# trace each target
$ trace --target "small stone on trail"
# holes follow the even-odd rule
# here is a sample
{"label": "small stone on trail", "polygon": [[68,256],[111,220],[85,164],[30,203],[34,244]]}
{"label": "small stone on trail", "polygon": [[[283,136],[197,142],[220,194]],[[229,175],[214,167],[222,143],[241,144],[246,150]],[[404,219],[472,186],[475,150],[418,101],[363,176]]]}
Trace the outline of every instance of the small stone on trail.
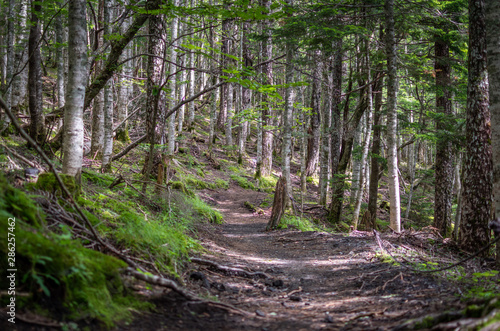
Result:
{"label": "small stone on trail", "polygon": [[284,284],[283,280],[279,279],[278,280],[274,280],[272,283],[273,286],[276,287],[283,287],[284,285]]}
{"label": "small stone on trail", "polygon": [[257,316],[264,317],[266,316],[266,314],[260,310],[256,310],[255,312]]}

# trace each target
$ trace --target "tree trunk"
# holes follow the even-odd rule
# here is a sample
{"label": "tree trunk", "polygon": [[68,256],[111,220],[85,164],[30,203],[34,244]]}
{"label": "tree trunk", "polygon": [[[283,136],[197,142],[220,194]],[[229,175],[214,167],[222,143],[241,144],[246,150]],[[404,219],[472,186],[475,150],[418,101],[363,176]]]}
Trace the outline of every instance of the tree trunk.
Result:
{"label": "tree trunk", "polygon": [[[368,152],[369,150],[372,124],[373,102],[372,85],[368,83],[367,92],[367,101],[368,105],[365,115],[366,120],[364,132],[364,139],[362,143],[362,150],[361,152],[359,184],[357,189],[356,194],[354,205],[354,209],[352,221],[355,229],[357,228],[358,220],[360,212],[361,204],[363,198],[364,192],[364,184],[366,175]],[[371,73],[369,53],[369,44],[367,40],[366,45],[366,83],[370,82],[371,78]]]}
{"label": "tree trunk", "polygon": [[[170,99],[168,103],[167,109],[176,104],[176,78],[175,73],[177,69],[175,64],[177,61],[177,54],[176,50],[178,43],[177,39],[178,35],[178,30],[179,20],[177,16],[173,16],[171,24],[171,36],[170,57],[170,68],[169,72],[170,86]],[[167,155],[173,155],[175,150],[175,114],[172,114],[168,120],[168,148]],[[172,5],[177,7],[179,4],[179,0],[173,0]]]}
{"label": "tree trunk", "polygon": [[[273,158],[272,156],[273,148],[273,134],[272,129],[274,112],[272,103],[267,94],[263,93],[262,96],[262,121],[263,125],[262,134],[262,161],[261,176],[267,176],[271,175]],[[272,59],[273,46],[271,36],[272,33],[270,20],[263,20],[263,32],[266,36],[262,43],[262,60],[264,61]],[[273,85],[273,79],[272,62],[269,62],[262,66],[263,82],[264,85]],[[263,0],[263,5],[266,9],[266,13],[270,14],[271,6],[271,0]]]}
{"label": "tree trunk", "polygon": [[[63,25],[62,19],[62,15],[57,15],[55,19],[56,37],[56,44],[57,42],[56,51],[57,80],[56,83],[58,107],[64,107],[65,103],[65,86],[64,77],[65,73],[64,62],[64,55],[63,53],[64,49],[63,45],[65,42],[65,31]],[[56,8],[60,8],[63,4],[58,0]]]}
{"label": "tree trunk", "polygon": [[[295,97],[295,90],[293,86],[288,86],[285,91],[285,108],[283,114],[283,134],[282,157],[282,174],[285,181],[285,206],[292,192],[292,186],[290,172],[292,134],[293,112]],[[294,72],[293,65],[294,47],[290,44],[286,44],[286,55],[285,82],[287,84],[292,84],[294,79],[293,78]],[[292,0],[288,0],[289,5]]]}
{"label": "tree trunk", "polygon": [[[128,108],[129,100],[133,90],[131,77],[133,76],[133,64],[132,60],[128,60],[122,67],[120,81],[118,88],[118,95],[116,103],[116,111],[118,123],[122,123],[128,116]],[[116,129],[116,140],[127,143],[131,141],[128,132],[128,123],[126,122]],[[125,49],[121,57],[122,61],[132,57],[132,46],[128,45]],[[126,18],[123,23],[122,28],[125,32],[129,27],[131,23],[131,18]]]}
{"label": "tree trunk", "polygon": [[[500,2],[493,0],[485,0],[486,6],[485,16],[486,18],[486,37],[488,64],[488,70],[490,105],[491,118],[492,140],[493,168],[493,207],[495,218],[500,218]],[[497,265],[500,265],[500,245],[497,241]]]}
{"label": "tree trunk", "polygon": [[[151,172],[153,168],[156,152],[155,145],[157,141],[157,124],[163,112],[163,102],[160,101],[164,95],[160,88],[164,83],[164,78],[163,74],[165,70],[165,62],[157,57],[165,54],[165,47],[164,43],[165,35],[163,32],[162,19],[159,15],[154,15],[150,17],[148,24],[148,54],[154,55],[148,57],[147,61],[146,99],[146,128],[149,144],[149,152],[145,158],[144,167],[144,183],[141,191],[145,194],[147,187],[147,182],[149,181]],[[164,135],[164,130],[160,129],[160,135]],[[159,124],[163,127],[164,123]]]}
{"label": "tree trunk", "polygon": [[386,36],[387,74],[387,134],[388,156],[388,168],[390,203],[390,225],[393,230],[399,233],[401,229],[400,212],[400,198],[398,172],[397,147],[397,75],[396,49],[394,26],[394,0],[385,0]]}
{"label": "tree trunk", "polygon": [[66,96],[66,102],[64,114],[64,134],[63,157],[63,167],[62,172],[76,177],[78,182],[80,179],[83,156],[83,141],[84,137],[83,112],[85,93],[85,88],[87,81],[88,74],[87,59],[86,8],[86,1],[82,0],[73,0],[69,2],[68,13],[69,38],[68,43],[68,55],[69,63],[68,82]]}
{"label": "tree trunk", "polygon": [[[27,0],[23,0],[19,2],[19,29],[20,31],[18,37],[19,40],[16,44],[15,60],[16,64],[16,71],[21,69],[28,60],[28,40],[27,25],[28,13],[27,6],[28,8]],[[27,94],[28,84],[28,71],[25,67],[14,79],[12,89],[12,107],[19,107],[25,100]],[[64,100],[64,90],[62,97]]]}
{"label": "tree trunk", "polygon": [[[379,160],[381,157],[381,122],[382,116],[381,112],[384,81],[383,80],[383,69],[381,63],[377,67],[376,81],[373,87],[374,101],[375,103],[374,110],[373,134],[371,156],[371,170],[369,185],[369,193],[368,210],[370,218],[368,222],[374,229],[376,222],[378,203],[377,205],[379,179],[380,167]],[[384,40],[383,30],[381,26],[379,40]]]}
{"label": "tree trunk", "polygon": [[490,231],[487,225],[491,219],[492,180],[491,175],[493,169],[491,143],[491,129],[489,105],[486,40],[485,13],[485,5],[483,0],[469,0],[469,37],[468,70],[467,109],[466,124],[466,149],[464,167],[464,182],[462,194],[462,207],[460,245],[469,252],[475,252],[487,244],[490,238]]}
{"label": "tree trunk", "polygon": [[309,134],[308,143],[306,165],[306,176],[311,176],[316,169],[319,155],[320,130],[321,120],[320,116],[321,84],[321,77],[323,69],[323,62],[321,59],[321,53],[317,50],[313,57],[313,63],[314,63],[312,88],[311,97],[311,109],[312,107],[311,124],[308,133]]}
{"label": "tree trunk", "polygon": [[319,192],[320,190],[319,204],[326,207],[327,201],[329,174],[330,141],[331,142],[330,134],[331,122],[332,101],[333,77],[333,56],[327,62],[328,67],[327,74],[327,83],[325,89],[325,97],[323,105],[323,119],[321,127],[321,140],[320,163],[320,169]]}
{"label": "tree trunk", "polygon": [[30,135],[33,140],[39,144],[43,143],[45,139],[43,108],[42,72],[41,65],[40,40],[41,37],[39,21],[39,17],[42,8],[40,3],[33,3],[32,8],[31,25],[29,39],[29,69],[28,73],[29,95],[30,125]]}
{"label": "tree trunk", "polygon": [[[112,90],[113,82],[111,79],[106,85],[104,89],[104,138],[103,147],[102,164],[101,168],[102,172],[111,172],[111,159],[113,148],[113,88]],[[104,4],[104,36],[107,37],[111,35],[111,27],[110,25],[113,20],[111,10],[113,4],[113,0],[106,0]]]}

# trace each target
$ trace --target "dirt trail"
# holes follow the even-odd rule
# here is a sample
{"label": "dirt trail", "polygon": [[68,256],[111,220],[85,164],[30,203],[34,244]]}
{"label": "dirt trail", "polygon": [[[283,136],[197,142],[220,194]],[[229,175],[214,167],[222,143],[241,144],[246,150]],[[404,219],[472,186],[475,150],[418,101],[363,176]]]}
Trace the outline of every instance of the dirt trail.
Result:
{"label": "dirt trail", "polygon": [[186,321],[180,318],[174,329],[217,330],[241,330],[245,329],[272,330],[386,330],[394,328],[409,319],[441,311],[458,305],[453,289],[445,282],[438,283],[436,279],[411,273],[387,263],[380,262],[374,255],[378,246],[371,235],[358,233],[359,237],[316,232],[301,232],[287,230],[264,232],[268,217],[253,213],[244,207],[245,200],[255,204],[265,198],[265,193],[246,190],[234,185],[227,190],[206,192],[213,199],[212,204],[225,215],[225,224],[215,226],[202,232],[202,242],[210,253],[202,257],[222,265],[264,272],[269,275],[270,279],[252,278],[226,274],[205,266],[195,266],[206,280],[191,280],[188,286],[202,295],[216,296],[219,300],[251,313],[251,317],[212,311],[193,312],[194,320]]}

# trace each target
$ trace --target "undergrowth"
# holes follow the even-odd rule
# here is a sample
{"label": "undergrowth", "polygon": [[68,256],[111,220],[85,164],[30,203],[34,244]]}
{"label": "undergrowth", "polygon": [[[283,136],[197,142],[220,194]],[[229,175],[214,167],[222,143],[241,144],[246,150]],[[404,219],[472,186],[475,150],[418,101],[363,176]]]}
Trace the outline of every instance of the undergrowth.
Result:
{"label": "undergrowth", "polygon": [[[23,273],[16,280],[16,292],[28,293],[28,297],[17,297],[16,306],[18,310],[23,308],[54,317],[64,313],[63,320],[90,321],[97,321],[106,327],[110,327],[120,320],[127,320],[131,318],[130,309],[143,309],[151,306],[134,297],[123,284],[120,275],[120,270],[125,267],[125,263],[113,257],[91,249],[85,248],[79,240],[73,237],[69,228],[61,224],[54,233],[46,225],[44,212],[38,208],[27,194],[8,185],[4,177],[0,175],[0,236],[7,238],[7,231],[12,230],[15,236],[15,268]],[[0,272],[2,288],[7,288],[7,266],[3,264]],[[6,240],[1,240],[0,249],[6,257],[9,250]],[[0,303],[5,304],[9,297],[3,295]],[[2,259],[2,264],[7,263],[6,259]]]}
{"label": "undergrowth", "polygon": [[311,220],[309,218],[291,215],[286,214],[282,217],[277,229],[284,229],[291,228],[296,229],[302,231],[322,231],[322,229]]}

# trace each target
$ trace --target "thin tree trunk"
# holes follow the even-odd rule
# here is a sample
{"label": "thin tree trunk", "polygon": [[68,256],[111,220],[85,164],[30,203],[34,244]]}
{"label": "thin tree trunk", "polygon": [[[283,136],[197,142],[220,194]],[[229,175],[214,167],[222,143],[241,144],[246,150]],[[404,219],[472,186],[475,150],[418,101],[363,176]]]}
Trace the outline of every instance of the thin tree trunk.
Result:
{"label": "thin tree trunk", "polygon": [[[178,43],[177,39],[178,35],[178,30],[179,20],[177,16],[173,16],[171,24],[171,42],[172,44],[170,50],[170,68],[169,72],[170,86],[170,99],[168,102],[167,110],[171,108],[170,105],[175,105],[176,89],[176,78],[175,73],[177,69],[175,64],[177,61],[177,54],[176,50]],[[168,148],[167,155],[173,155],[175,150],[175,115],[171,115],[168,120]],[[179,4],[179,0],[173,0],[172,5],[177,7]]]}
{"label": "thin tree trunk", "polygon": [[[129,100],[133,90],[131,78],[133,75],[133,63],[129,59],[122,67],[120,81],[118,88],[118,95],[116,103],[116,111],[118,124],[122,122],[128,117],[128,110]],[[131,141],[130,140],[128,129],[128,123],[126,122],[116,130],[116,140],[127,143]],[[132,44],[126,47],[122,56],[122,61],[132,57]],[[123,23],[122,28],[125,32],[129,27],[131,23],[131,18],[126,18]]]}
{"label": "thin tree trunk", "polygon": [[[263,125],[262,134],[262,161],[261,176],[267,176],[271,175],[273,158],[272,159],[273,145],[273,134],[272,129],[274,112],[272,102],[265,92],[262,96],[262,127]],[[272,60],[273,43],[272,45],[271,33],[272,33],[270,20],[263,20],[263,34],[267,36],[262,43],[262,60]],[[272,62],[269,62],[262,66],[263,80],[264,78],[263,84],[268,85],[273,85],[273,79]],[[263,5],[266,9],[266,13],[270,14],[271,6],[271,0],[263,0]]]}
{"label": "thin tree trunk", "polygon": [[[367,100],[368,106],[365,115],[366,120],[364,132],[364,140],[362,144],[362,152],[360,163],[360,173],[358,189],[356,193],[353,216],[352,221],[355,229],[357,228],[361,205],[364,193],[364,185],[366,174],[368,154],[370,143],[372,124],[373,102],[372,86],[370,83],[367,88]],[[366,40],[366,82],[370,82],[371,78],[371,73],[369,51],[369,44]]]}
{"label": "thin tree trunk", "polygon": [[[381,150],[381,123],[382,113],[381,115],[383,84],[382,69],[378,65],[377,76],[378,80],[374,83],[373,92],[375,95],[374,120],[373,127],[373,136],[371,156],[371,171],[369,185],[369,193],[368,210],[370,218],[369,222],[374,229],[376,226],[377,206],[379,178],[380,168],[379,161]],[[383,40],[383,36],[381,32],[380,39]]]}
{"label": "thin tree trunk", "polygon": [[306,168],[306,176],[311,176],[316,169],[318,161],[319,155],[320,128],[321,122],[320,114],[321,86],[321,77],[323,69],[323,62],[321,59],[321,53],[317,50],[313,57],[314,68],[313,71],[313,79],[311,97],[311,106],[312,110],[311,121],[311,125],[308,132],[309,136],[308,141]]}
{"label": "thin tree trunk", "polygon": [[68,11],[68,23],[69,29],[68,52],[69,65],[68,80],[64,118],[63,168],[62,172],[76,177],[77,181],[80,181],[81,170],[83,158],[84,126],[83,125],[83,113],[85,90],[88,74],[87,57],[86,10],[86,1],[82,0],[73,0],[69,2]]}
{"label": "thin tree trunk", "polygon": [[[112,79],[106,85],[104,89],[104,138],[103,147],[102,164],[101,168],[102,172],[111,172],[111,159],[113,148],[113,98]],[[106,0],[104,4],[104,36],[111,36],[111,27],[110,25],[113,19],[112,12],[113,0]]]}
{"label": "thin tree trunk", "polygon": [[320,165],[320,172],[319,189],[320,193],[319,204],[326,207],[327,202],[327,198],[329,174],[330,141],[331,142],[330,134],[332,105],[333,71],[333,56],[328,60],[327,81],[325,89],[325,94],[323,110],[323,118],[321,128],[322,137],[321,138]]}
{"label": "thin tree trunk", "polygon": [[[62,20],[62,15],[57,15],[55,23],[56,23],[56,44],[57,42],[56,51],[57,80],[56,83],[58,107],[64,107],[65,103],[65,90],[64,77],[65,73],[64,62],[64,57],[63,52],[64,48],[63,45],[65,41],[65,33]],[[57,4],[58,9],[63,5],[59,0]]]}
{"label": "thin tree trunk", "polygon": [[[28,60],[28,35],[27,30],[28,8],[28,4],[27,0],[23,0],[19,2],[19,29],[20,31],[18,37],[19,40],[16,44],[15,60],[16,64],[15,69],[20,70]],[[27,94],[28,84],[28,71],[25,67],[13,80],[12,91],[12,107],[19,107],[25,100]],[[62,97],[64,100],[64,90]]]}
{"label": "thin tree trunk", "polygon": [[30,127],[30,137],[39,144],[43,144],[45,137],[45,129],[43,111],[42,105],[43,101],[42,90],[42,72],[41,65],[40,40],[41,36],[39,20],[39,16],[42,8],[40,3],[33,3],[32,8],[31,25],[29,39],[29,69],[28,73],[29,93]]}
{"label": "thin tree trunk", "polygon": [[460,153],[458,153],[456,162],[455,167],[455,181],[454,185],[457,196],[457,205],[455,217],[454,233],[454,237],[455,241],[459,242],[459,237],[460,233],[459,230],[461,225],[462,207],[462,187],[460,170],[462,162],[462,157],[461,159]]}
{"label": "thin tree trunk", "polygon": [[399,233],[401,229],[400,212],[400,198],[398,172],[397,146],[397,72],[395,35],[394,26],[394,0],[385,0],[385,7],[386,29],[386,39],[387,71],[388,75],[387,84],[387,134],[388,156],[388,167],[390,206],[390,225],[393,230]]}

